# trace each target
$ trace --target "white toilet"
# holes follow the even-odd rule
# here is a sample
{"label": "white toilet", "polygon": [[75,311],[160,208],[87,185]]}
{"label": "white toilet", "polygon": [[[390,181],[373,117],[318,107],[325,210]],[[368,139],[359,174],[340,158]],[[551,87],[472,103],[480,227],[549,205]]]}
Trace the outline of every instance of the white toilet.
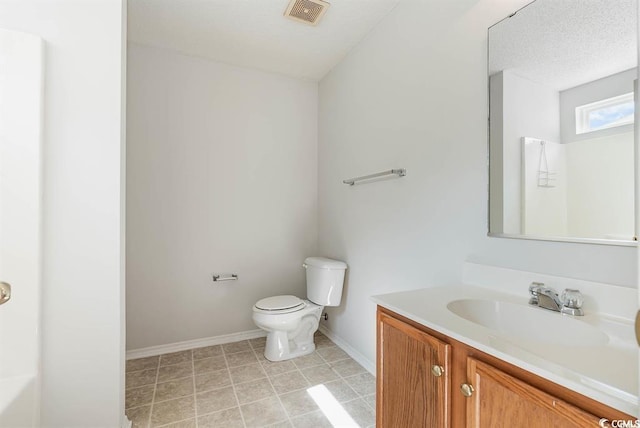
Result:
{"label": "white toilet", "polygon": [[253,320],[258,327],[268,332],[264,356],[271,361],[281,361],[312,353],[315,349],[314,338],[314,333],[318,329],[320,317],[325,306],[340,306],[345,272],[347,266],[344,262],[320,257],[308,257],[302,266],[306,269],[307,299],[303,299],[290,295],[273,296],[258,301],[253,308]]}

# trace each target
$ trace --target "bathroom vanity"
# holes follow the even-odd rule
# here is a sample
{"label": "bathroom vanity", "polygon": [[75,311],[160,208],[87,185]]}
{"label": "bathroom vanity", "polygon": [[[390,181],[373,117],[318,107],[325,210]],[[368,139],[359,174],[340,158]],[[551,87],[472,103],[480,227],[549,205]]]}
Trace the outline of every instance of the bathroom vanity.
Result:
{"label": "bathroom vanity", "polygon": [[[582,286],[585,294],[585,317],[573,317],[528,305],[527,280],[539,275],[467,263],[467,275],[491,281],[495,287],[465,284],[395,293],[372,297],[377,304],[377,427],[492,427],[496,426],[557,427],[599,427],[602,419],[635,421],[637,417],[637,394],[638,360],[631,319],[625,318],[635,301],[635,290],[562,278],[545,277],[544,281],[559,286]],[[617,306],[618,316],[608,315],[609,303],[626,297],[627,302]]]}

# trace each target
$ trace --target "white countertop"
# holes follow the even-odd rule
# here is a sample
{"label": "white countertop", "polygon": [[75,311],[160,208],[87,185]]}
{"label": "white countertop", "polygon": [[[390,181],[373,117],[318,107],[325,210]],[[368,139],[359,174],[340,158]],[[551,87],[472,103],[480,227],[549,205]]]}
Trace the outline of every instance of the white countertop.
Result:
{"label": "white countertop", "polygon": [[[462,318],[449,310],[446,306],[453,301],[463,299],[476,299],[515,303],[529,310],[527,288],[520,294],[509,293],[502,290],[471,285],[462,285],[422,289],[375,296],[371,299],[383,307],[468,345],[626,413],[638,416],[638,348],[635,342],[632,319],[585,311],[586,315],[575,319],[595,326],[609,336],[608,344],[589,346],[571,346],[538,342],[506,335]],[[547,312],[551,316],[563,317],[562,314],[535,308]]]}

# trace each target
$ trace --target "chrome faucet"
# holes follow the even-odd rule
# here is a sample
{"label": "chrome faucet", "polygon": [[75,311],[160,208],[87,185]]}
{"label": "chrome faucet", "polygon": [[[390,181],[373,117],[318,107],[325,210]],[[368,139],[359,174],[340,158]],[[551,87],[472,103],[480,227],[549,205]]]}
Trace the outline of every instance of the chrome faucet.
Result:
{"label": "chrome faucet", "polygon": [[544,283],[534,282],[529,286],[530,299],[528,304],[536,306],[541,308],[576,316],[581,316],[585,314],[581,308],[583,301],[582,295],[579,290],[571,289],[565,289],[563,293],[562,297],[553,289],[544,285]]}

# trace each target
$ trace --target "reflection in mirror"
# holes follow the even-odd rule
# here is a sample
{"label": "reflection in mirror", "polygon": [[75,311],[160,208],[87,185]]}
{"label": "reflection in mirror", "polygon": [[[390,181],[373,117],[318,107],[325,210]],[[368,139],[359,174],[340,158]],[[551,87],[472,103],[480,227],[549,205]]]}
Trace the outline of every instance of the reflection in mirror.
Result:
{"label": "reflection in mirror", "polygon": [[634,87],[637,76],[637,0],[537,0],[489,29],[489,128],[490,160],[489,235],[574,241],[589,240],[622,244],[634,241]]}

